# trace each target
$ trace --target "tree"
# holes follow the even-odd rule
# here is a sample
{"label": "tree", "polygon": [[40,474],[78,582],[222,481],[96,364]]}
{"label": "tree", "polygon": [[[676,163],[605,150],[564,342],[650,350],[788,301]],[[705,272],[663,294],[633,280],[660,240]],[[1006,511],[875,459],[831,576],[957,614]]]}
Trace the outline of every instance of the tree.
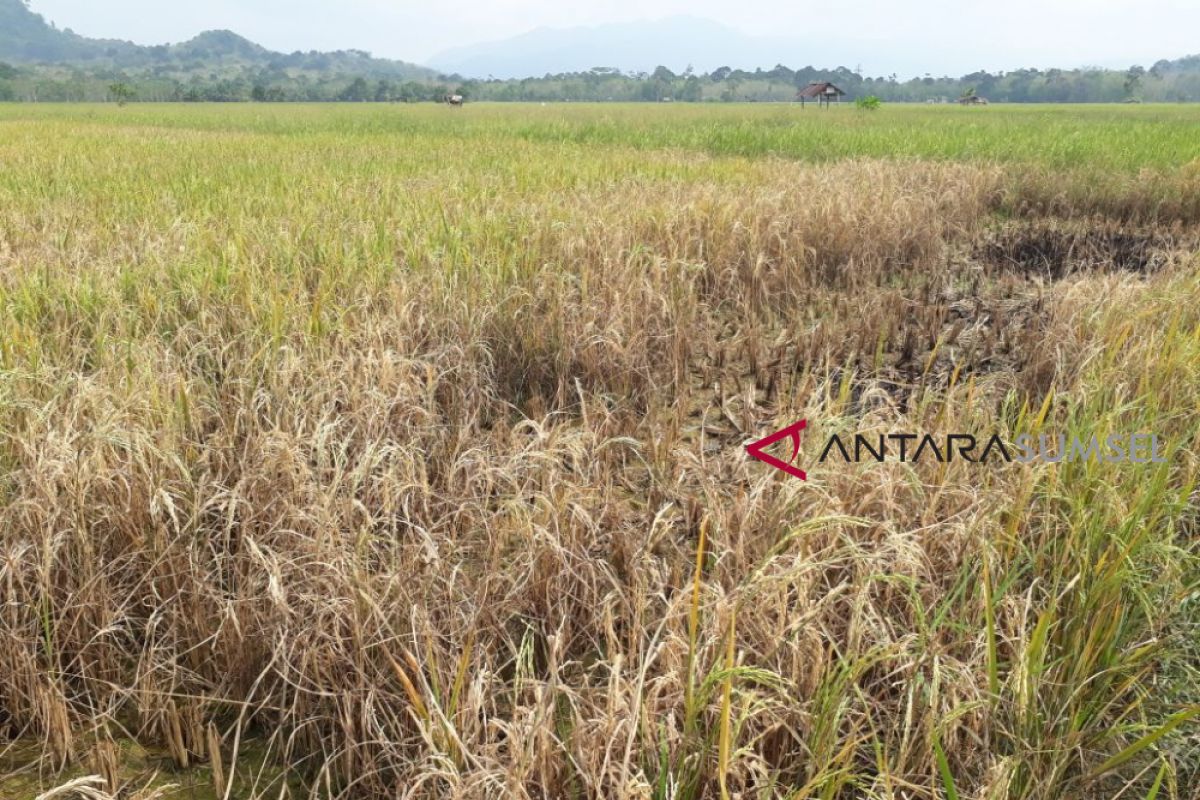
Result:
{"label": "tree", "polygon": [[703,98],[703,88],[699,78],[693,74],[687,76],[680,92],[679,99],[686,102],[700,102]]}
{"label": "tree", "polygon": [[726,79],[726,88],[722,95],[722,99],[727,102],[734,102],[737,98],[737,93],[743,82],[740,77],[733,76]]}
{"label": "tree", "polygon": [[1126,98],[1131,100],[1140,98],[1141,93],[1143,76],[1146,74],[1146,70],[1140,65],[1133,65],[1127,72],[1125,76],[1124,86]]}
{"label": "tree", "polygon": [[471,100],[476,98],[479,85],[478,81],[474,80],[465,80],[460,83],[457,89],[451,93],[460,95],[466,99]]}
{"label": "tree", "polygon": [[355,78],[339,95],[338,99],[345,102],[364,102],[369,100],[371,95],[370,87],[362,77]]}
{"label": "tree", "polygon": [[126,105],[136,94],[133,89],[123,82],[116,82],[109,85],[108,90],[110,98],[115,101],[120,106]]}

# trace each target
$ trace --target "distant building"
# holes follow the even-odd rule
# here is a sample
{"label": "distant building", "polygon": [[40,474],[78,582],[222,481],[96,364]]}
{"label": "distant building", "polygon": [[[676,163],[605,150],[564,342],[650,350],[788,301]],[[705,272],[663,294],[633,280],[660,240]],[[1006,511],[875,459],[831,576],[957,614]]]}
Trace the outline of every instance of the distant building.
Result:
{"label": "distant building", "polygon": [[824,82],[814,81],[798,91],[796,97],[801,104],[803,108],[807,100],[816,100],[819,106],[823,105],[827,107],[834,102],[840,103],[840,99],[846,93],[831,82]]}
{"label": "distant building", "polygon": [[989,101],[984,97],[972,94],[960,98],[958,102],[963,105],[988,105]]}

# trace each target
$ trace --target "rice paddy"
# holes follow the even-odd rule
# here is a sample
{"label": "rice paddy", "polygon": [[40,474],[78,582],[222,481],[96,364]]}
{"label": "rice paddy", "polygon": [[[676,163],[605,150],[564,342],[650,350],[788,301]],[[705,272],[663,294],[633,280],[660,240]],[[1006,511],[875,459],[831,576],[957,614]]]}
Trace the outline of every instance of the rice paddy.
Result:
{"label": "rice paddy", "polygon": [[[799,109],[787,106],[482,105],[432,106],[0,106],[0,797],[27,798],[831,798],[1193,798],[1200,787],[1200,459],[1200,109],[1190,106]],[[826,440],[898,433],[1156,439],[1162,459],[975,462],[965,459],[818,460]],[[746,445],[804,418],[799,480],[747,456]]]}

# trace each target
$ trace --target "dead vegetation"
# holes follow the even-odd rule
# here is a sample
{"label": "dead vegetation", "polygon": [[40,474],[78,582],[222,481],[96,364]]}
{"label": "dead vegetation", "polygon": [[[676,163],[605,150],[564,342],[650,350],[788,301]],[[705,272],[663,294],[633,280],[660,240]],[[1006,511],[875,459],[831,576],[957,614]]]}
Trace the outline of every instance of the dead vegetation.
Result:
{"label": "dead vegetation", "polygon": [[1174,252],[1188,252],[1186,243],[1195,244],[1195,238],[1162,233],[1153,228],[1137,228],[1101,219],[1069,223],[1054,220],[1024,221],[1007,225],[990,232],[976,248],[976,257],[1002,271],[1011,271],[1026,277],[1057,281],[1080,272],[1121,271],[1145,275],[1162,269]]}
{"label": "dead vegetation", "polygon": [[[418,202],[371,179],[332,181],[346,165],[312,164],[302,142],[279,156],[282,176],[305,190],[249,201],[235,191],[179,197],[177,219],[131,190],[117,260],[102,228],[68,236],[91,206],[68,199],[13,211],[4,266],[0,544],[0,736],[39,743],[45,788],[84,772],[61,796],[128,796],[144,785],[122,769],[118,742],[145,741],[231,797],[930,797],[1107,797],[1160,763],[1139,758],[1109,764],[1181,706],[1178,698],[1147,700],[1173,604],[1188,581],[1171,527],[1180,510],[1171,490],[1195,478],[1190,457],[1126,492],[1112,474],[1075,475],[1065,488],[1045,465],[976,472],[961,464],[817,469],[808,484],[792,483],[744,458],[744,442],[800,417],[836,428],[1018,429],[1031,424],[1153,424],[1180,442],[1194,436],[1198,377],[1196,279],[1173,265],[1174,240],[1102,225],[1093,231],[1025,220],[989,230],[1005,178],[1001,169],[859,160],[828,171],[798,164],[742,163],[735,175],[663,181],[640,170],[699,169],[686,157],[641,153],[589,187],[555,174],[508,206],[451,180],[423,183]],[[1196,765],[1191,756],[1162,751],[1172,797],[1183,797]],[[1131,516],[1156,533],[1142,538],[1118,532]],[[1143,418],[1123,408],[1150,393],[1158,398]],[[45,273],[45,264],[78,264],[77,272]]]}

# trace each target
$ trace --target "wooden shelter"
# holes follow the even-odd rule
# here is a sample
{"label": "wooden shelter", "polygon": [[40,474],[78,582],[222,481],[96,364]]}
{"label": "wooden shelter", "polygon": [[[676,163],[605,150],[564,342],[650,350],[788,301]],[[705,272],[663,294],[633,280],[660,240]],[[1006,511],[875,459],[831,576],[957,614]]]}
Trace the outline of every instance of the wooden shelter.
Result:
{"label": "wooden shelter", "polygon": [[844,91],[830,82],[820,81],[814,81],[798,91],[796,97],[801,104],[803,108],[807,100],[816,100],[819,106],[827,107],[832,103],[840,103],[840,98],[845,95]]}

